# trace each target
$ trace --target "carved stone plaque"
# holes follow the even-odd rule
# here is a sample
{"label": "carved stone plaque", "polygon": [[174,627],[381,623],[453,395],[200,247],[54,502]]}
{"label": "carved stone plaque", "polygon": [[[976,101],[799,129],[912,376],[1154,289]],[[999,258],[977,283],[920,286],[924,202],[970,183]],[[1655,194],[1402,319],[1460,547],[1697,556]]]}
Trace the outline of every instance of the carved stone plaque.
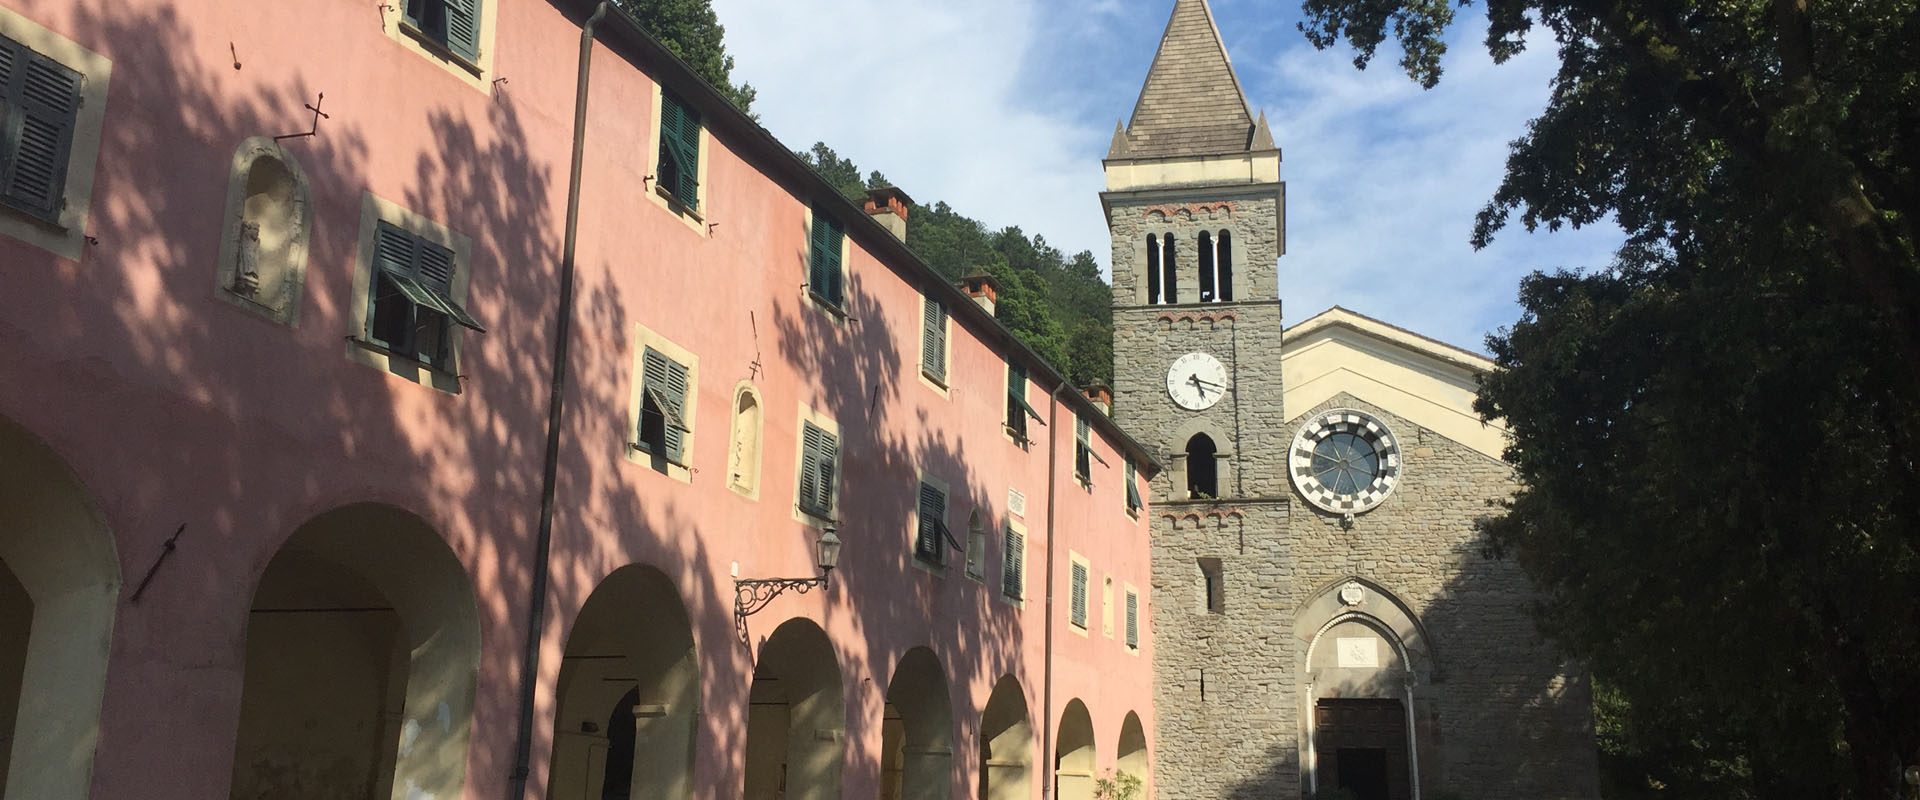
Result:
{"label": "carved stone plaque", "polygon": [[1343,637],[1336,640],[1337,663],[1339,668],[1375,668],[1379,667],[1378,650],[1379,639],[1371,637]]}

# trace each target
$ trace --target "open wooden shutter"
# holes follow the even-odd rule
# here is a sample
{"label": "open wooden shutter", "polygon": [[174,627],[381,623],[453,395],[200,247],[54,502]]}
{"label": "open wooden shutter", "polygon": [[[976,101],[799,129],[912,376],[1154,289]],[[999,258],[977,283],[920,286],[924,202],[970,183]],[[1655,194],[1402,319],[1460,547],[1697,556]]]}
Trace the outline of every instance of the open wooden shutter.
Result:
{"label": "open wooden shutter", "polygon": [[946,352],[946,312],[943,305],[932,297],[926,297],[923,303],[922,359],[923,372],[932,379],[944,383],[947,375]]}
{"label": "open wooden shutter", "polygon": [[699,204],[698,180],[699,156],[701,133],[701,121],[696,111],[676,97],[679,107],[677,137],[682,167],[679,173],[678,186],[673,187],[673,193],[687,206],[697,209]]}
{"label": "open wooden shutter", "polygon": [[1071,567],[1071,623],[1082,628],[1087,628],[1088,582],[1088,570],[1085,564],[1073,563]]}
{"label": "open wooden shutter", "polygon": [[1142,503],[1137,484],[1137,472],[1134,464],[1129,458],[1125,465],[1126,499],[1127,507],[1130,512],[1137,511],[1142,507]]}
{"label": "open wooden shutter", "polygon": [[457,55],[469,61],[478,61],[479,53],[481,0],[444,0],[446,37],[445,44]]}
{"label": "open wooden shutter", "polygon": [[1008,598],[1023,599],[1024,535],[1009,525],[1004,528],[1003,553],[1003,594]]}
{"label": "open wooden shutter", "polygon": [[403,294],[416,305],[444,315],[457,324],[484,333],[485,329],[464,307],[453,299],[451,288],[456,267],[453,251],[384,221],[377,226],[373,269],[385,287]]}
{"label": "open wooden shutter", "polygon": [[46,220],[56,221],[63,206],[67,166],[80,100],[82,75],[13,41],[7,40],[0,47],[6,104],[4,176],[0,176],[0,195],[8,204]]}
{"label": "open wooden shutter", "polygon": [[935,487],[922,482],[919,489],[919,517],[916,535],[915,554],[917,558],[935,563],[945,563],[941,529],[945,515],[945,496]]}
{"label": "open wooden shutter", "polygon": [[643,389],[660,407],[664,418],[662,452],[658,455],[676,463],[685,464],[684,441],[686,432],[685,405],[688,394],[688,369],[650,347],[643,354]]}
{"label": "open wooden shutter", "polygon": [[1084,480],[1090,479],[1091,453],[1089,438],[1089,426],[1087,420],[1083,417],[1076,417],[1075,471],[1077,476]]}

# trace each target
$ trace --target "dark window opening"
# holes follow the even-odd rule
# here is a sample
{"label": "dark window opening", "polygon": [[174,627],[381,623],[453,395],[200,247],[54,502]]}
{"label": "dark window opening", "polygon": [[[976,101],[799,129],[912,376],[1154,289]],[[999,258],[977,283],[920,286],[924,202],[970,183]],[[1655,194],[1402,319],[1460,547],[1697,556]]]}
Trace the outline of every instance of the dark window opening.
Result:
{"label": "dark window opening", "polygon": [[661,106],[660,133],[660,147],[656,172],[658,187],[668,193],[674,201],[691,209],[699,208],[698,168],[702,123],[700,115],[683,99],[671,92],[663,90]]}
{"label": "dark window opening", "polygon": [[469,61],[477,60],[481,0],[408,0],[405,14],[406,22],[426,38],[443,45],[455,54]]}
{"label": "dark window opening", "polygon": [[630,800],[637,730],[634,708],[639,699],[636,687],[617,701],[607,723],[606,733],[607,745],[601,800]]}
{"label": "dark window opening", "polygon": [[1176,236],[1169,234],[1162,237],[1163,252],[1162,257],[1162,285],[1165,304],[1173,304],[1179,302],[1177,263]]}
{"label": "dark window opening", "polygon": [[1158,236],[1150,233],[1147,238],[1147,282],[1148,304],[1157,304],[1161,302],[1161,254]]}
{"label": "dark window opening", "polygon": [[1027,422],[1029,418],[1040,419],[1037,412],[1026,399],[1027,379],[1026,369],[1018,364],[1008,363],[1005,427],[1009,434],[1023,446],[1029,442]]}
{"label": "dark window opening", "polygon": [[1232,254],[1230,231],[1221,230],[1216,245],[1217,252],[1216,263],[1217,276],[1216,281],[1217,300],[1231,302],[1234,298]]}
{"label": "dark window opening", "polygon": [[1208,613],[1223,614],[1225,610],[1223,572],[1221,559],[1217,558],[1199,558],[1198,563],[1202,577],[1203,593],[1203,600]]}
{"label": "dark window opening", "polygon": [[1199,301],[1204,302],[1216,301],[1215,251],[1211,233],[1202,230],[1198,235],[1197,248],[1197,256],[1199,271]]}
{"label": "dark window opening", "polygon": [[666,433],[665,414],[660,405],[650,393],[643,398],[638,438],[638,444],[649,452],[665,456],[666,450],[665,441]]}
{"label": "dark window opening", "polygon": [[1195,434],[1186,444],[1187,489],[1189,499],[1215,499],[1219,498],[1217,448],[1212,439],[1205,434]]}

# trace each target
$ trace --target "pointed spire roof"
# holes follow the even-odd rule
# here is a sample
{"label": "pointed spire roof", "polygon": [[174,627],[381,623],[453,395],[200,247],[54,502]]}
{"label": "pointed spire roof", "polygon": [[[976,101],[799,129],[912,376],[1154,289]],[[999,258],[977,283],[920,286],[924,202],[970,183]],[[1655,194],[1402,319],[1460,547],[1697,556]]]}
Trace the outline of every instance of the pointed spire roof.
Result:
{"label": "pointed spire roof", "polygon": [[[1117,139],[1109,157],[1145,158],[1249,152],[1253,142],[1256,125],[1206,0],[1177,0],[1128,126],[1124,149]],[[1271,134],[1266,135],[1266,149],[1271,149]]]}

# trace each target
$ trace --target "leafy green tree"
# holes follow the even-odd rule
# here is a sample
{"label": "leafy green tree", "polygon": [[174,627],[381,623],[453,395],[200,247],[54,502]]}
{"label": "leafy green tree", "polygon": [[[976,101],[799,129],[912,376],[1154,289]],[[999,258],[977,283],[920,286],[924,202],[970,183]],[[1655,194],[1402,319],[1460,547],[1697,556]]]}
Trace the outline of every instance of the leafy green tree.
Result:
{"label": "leafy green tree", "polygon": [[[1498,369],[1483,382],[1479,412],[1506,420],[1514,436],[1507,455],[1524,487],[1486,527],[1495,551],[1515,557],[1541,588],[1541,628],[1592,669],[1599,687],[1610,784],[1627,797],[1897,797],[1899,766],[1920,760],[1920,366],[1920,263],[1915,259],[1920,193],[1920,11],[1913,0],[1818,4],[1795,0],[1489,0],[1487,46],[1497,62],[1518,54],[1540,27],[1556,46],[1560,65],[1547,108],[1513,144],[1504,181],[1474,224],[1472,242],[1484,246],[1516,214],[1527,230],[1616,219],[1629,236],[1611,268],[1591,273],[1536,274],[1521,284],[1522,319],[1488,341]],[[1349,41],[1362,68],[1391,34],[1402,51],[1401,67],[1427,87],[1435,84],[1454,5],[1426,0],[1306,0],[1304,31],[1317,46]]]}
{"label": "leafy green tree", "polygon": [[735,61],[726,51],[724,43],[724,27],[720,25],[709,0],[614,0],[615,5],[636,19],[645,30],[743,111],[750,113],[756,90],[747,83],[733,84],[731,76]]}

